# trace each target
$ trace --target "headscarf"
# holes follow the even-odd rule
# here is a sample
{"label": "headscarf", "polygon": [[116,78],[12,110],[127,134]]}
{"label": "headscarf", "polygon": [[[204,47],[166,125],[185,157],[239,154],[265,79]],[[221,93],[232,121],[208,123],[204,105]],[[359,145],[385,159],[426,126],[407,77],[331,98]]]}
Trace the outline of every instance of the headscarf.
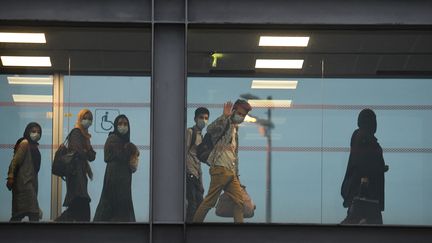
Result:
{"label": "headscarf", "polygon": [[84,109],[80,110],[77,116],[77,120],[75,124],[75,128],[79,128],[82,133],[85,137],[89,139],[91,138],[91,134],[89,134],[88,129],[86,129],[82,126],[81,122],[86,114],[89,113],[91,114],[91,111],[87,109]]}
{"label": "headscarf", "polygon": [[358,126],[361,131],[367,133],[372,134],[372,135],[376,133],[377,127],[376,115],[375,114],[371,109],[364,109],[359,113],[358,120]]}
{"label": "headscarf", "polygon": [[38,173],[40,169],[41,160],[41,156],[40,152],[38,148],[39,143],[36,142],[31,139],[30,136],[31,129],[34,127],[38,127],[41,133],[40,134],[42,137],[42,129],[41,127],[38,123],[34,122],[30,122],[26,127],[22,138],[18,139],[14,147],[14,154],[15,154],[18,148],[20,143],[25,139],[29,142],[30,150],[34,167],[35,172]]}
{"label": "headscarf", "polygon": [[[121,138],[126,142],[130,142],[130,130],[131,130],[129,121],[127,117],[123,114],[116,116],[114,123],[114,131],[109,133],[109,135],[114,134]],[[123,135],[119,132],[117,128],[118,124],[118,123],[121,118],[123,118],[127,120],[128,124],[128,131],[127,133]]]}

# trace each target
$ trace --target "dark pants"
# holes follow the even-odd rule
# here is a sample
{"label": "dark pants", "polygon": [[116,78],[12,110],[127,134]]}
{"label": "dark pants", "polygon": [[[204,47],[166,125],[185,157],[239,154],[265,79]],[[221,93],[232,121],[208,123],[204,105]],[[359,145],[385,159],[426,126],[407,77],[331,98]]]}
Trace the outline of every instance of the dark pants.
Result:
{"label": "dark pants", "polygon": [[203,185],[202,187],[201,182],[199,179],[192,175],[188,174],[186,180],[186,198],[188,203],[187,204],[186,221],[188,222],[192,222],[193,218],[194,215],[198,207],[201,203],[203,200]]}
{"label": "dark pants", "polygon": [[55,221],[66,222],[70,222],[77,221],[86,222],[90,221],[90,209],[89,200],[85,198],[76,198],[71,202],[69,206]]}
{"label": "dark pants", "polygon": [[13,222],[17,222],[22,221],[23,218],[27,216],[28,216],[30,222],[31,221],[37,221],[35,222],[39,221],[39,213],[21,213],[23,214],[16,215],[12,217],[11,217],[10,221]]}

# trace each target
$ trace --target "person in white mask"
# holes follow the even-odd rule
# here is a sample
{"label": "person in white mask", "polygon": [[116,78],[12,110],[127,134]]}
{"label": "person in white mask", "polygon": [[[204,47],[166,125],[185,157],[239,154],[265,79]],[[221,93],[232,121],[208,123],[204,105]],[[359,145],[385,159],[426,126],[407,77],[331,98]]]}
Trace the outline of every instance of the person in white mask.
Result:
{"label": "person in white mask", "polygon": [[88,193],[88,178],[93,179],[93,174],[89,162],[94,161],[95,159],[96,153],[93,149],[90,142],[91,135],[88,131],[93,121],[93,116],[90,110],[86,109],[82,109],[78,114],[75,128],[70,133],[68,137],[68,153],[74,153],[74,158],[71,163],[69,175],[66,176],[66,195],[63,206],[68,207],[55,221],[90,221],[90,203],[91,199]]}
{"label": "person in white mask", "polygon": [[207,125],[209,118],[210,113],[208,109],[204,107],[200,107],[195,110],[195,114],[194,119],[195,125],[191,127],[186,129],[186,198],[187,202],[186,221],[191,223],[196,210],[202,201],[204,192],[202,177],[201,163],[196,154],[197,147],[202,141],[203,137],[202,132],[203,128]]}
{"label": "person in white mask", "polygon": [[138,149],[134,144],[130,142],[130,124],[128,118],[124,115],[118,115],[114,122],[114,131],[110,132],[104,147],[104,161],[107,163],[105,172],[104,181],[101,197],[95,214],[94,221],[102,221],[109,222],[113,221],[122,222],[135,222],[135,217],[131,191],[132,175],[136,170],[137,164],[131,162],[135,156],[139,155]]}
{"label": "person in white mask", "polygon": [[37,198],[38,192],[38,174],[41,163],[41,155],[38,146],[38,141],[40,140],[42,133],[41,127],[38,123],[32,122],[27,125],[22,138],[18,139],[14,147],[14,155],[9,167],[6,187],[12,191],[12,216],[10,221],[20,221],[27,216],[30,221],[39,221],[41,214]]}
{"label": "person in white mask", "polygon": [[231,196],[235,205],[233,210],[234,222],[238,223],[242,223],[244,218],[243,211],[243,201],[242,190],[240,185],[238,167],[239,163],[238,158],[238,134],[239,124],[243,122],[246,116],[252,109],[251,105],[247,101],[238,99],[233,105],[231,102],[224,103],[223,114],[208,126],[207,131],[211,136],[212,140],[215,145],[208,158],[210,165],[210,174],[211,178],[210,187],[206,196],[194,215],[193,222],[203,222],[209,210],[214,207],[222,191],[223,190]]}

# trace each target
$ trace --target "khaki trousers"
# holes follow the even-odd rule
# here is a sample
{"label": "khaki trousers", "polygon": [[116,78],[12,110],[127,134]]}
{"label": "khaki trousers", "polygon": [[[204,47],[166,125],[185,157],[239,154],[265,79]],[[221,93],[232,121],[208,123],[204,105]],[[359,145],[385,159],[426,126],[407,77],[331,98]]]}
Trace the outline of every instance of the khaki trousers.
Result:
{"label": "khaki trousers", "polygon": [[210,187],[208,193],[203,201],[198,208],[194,216],[193,221],[196,222],[203,222],[209,210],[215,206],[218,199],[223,189],[233,200],[235,204],[234,211],[234,222],[239,223],[243,223],[243,202],[240,183],[237,176],[230,170],[220,166],[210,167],[210,172],[211,178]]}

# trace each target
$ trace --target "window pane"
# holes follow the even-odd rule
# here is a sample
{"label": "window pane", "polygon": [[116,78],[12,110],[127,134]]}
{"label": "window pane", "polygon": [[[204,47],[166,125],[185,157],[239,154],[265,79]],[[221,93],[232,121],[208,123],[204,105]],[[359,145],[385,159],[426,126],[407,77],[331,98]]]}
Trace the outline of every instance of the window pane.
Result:
{"label": "window pane", "polygon": [[[14,181],[15,187],[27,180],[31,180],[30,185],[36,185],[35,177],[38,177],[38,194],[37,199],[39,206],[43,213],[42,221],[50,220],[51,190],[51,164],[52,142],[52,101],[36,102],[37,97],[41,95],[52,97],[52,85],[13,84],[10,79],[20,77],[22,80],[34,77],[46,78],[52,80],[52,76],[30,75],[0,75],[0,103],[1,123],[4,128],[3,134],[0,137],[0,158],[2,162],[0,165],[0,170],[2,174],[2,179],[8,177],[9,167],[14,156],[14,146],[18,139],[22,138],[27,125],[32,122],[36,122],[42,127],[42,134],[38,148],[41,154],[39,176],[35,176],[34,171],[28,170],[29,163],[34,163],[32,159],[16,159],[17,164],[14,175]],[[12,216],[12,192],[3,184],[0,188],[0,196],[2,203],[0,210],[0,221],[9,221]],[[19,199],[28,194],[26,194],[21,187],[12,189],[16,195],[15,204],[21,205],[14,212],[14,216],[19,217],[20,214],[28,214],[33,209],[36,202],[36,198],[25,200]],[[26,101],[13,96],[15,95],[25,95]],[[33,186],[26,188],[36,193]],[[29,217],[25,217],[26,222]],[[22,174],[25,170],[26,174]]]}
{"label": "window pane", "polygon": [[[360,31],[315,29],[303,30],[282,26],[267,29],[249,26],[244,28],[202,27],[191,27],[188,34],[188,81],[187,128],[199,125],[194,113],[198,107],[207,107],[210,111],[209,125],[200,134],[212,134],[214,142],[223,143],[232,150],[231,157],[217,147],[211,151],[218,156],[209,157],[210,167],[201,162],[204,202],[196,206],[195,222],[239,222],[239,216],[233,216],[240,193],[229,187],[236,183],[236,172],[230,168],[228,160],[238,167],[239,179],[256,205],[253,218],[245,218],[243,222],[349,224],[381,224],[381,214],[383,224],[410,225],[430,225],[432,217],[426,207],[432,202],[429,175],[432,169],[429,165],[431,150],[431,129],[427,127],[432,99],[430,95],[431,47],[432,34],[428,31],[364,30]],[[236,118],[229,116],[225,119],[217,119],[222,115],[225,101],[247,100],[252,106],[248,119],[239,125],[238,145],[231,135],[220,135],[224,125],[213,131],[216,119],[220,124],[235,123]],[[216,214],[221,193],[228,193],[234,201],[228,208],[232,216],[226,217]],[[376,132],[370,127],[373,121],[371,111],[364,111],[358,126],[358,114],[365,108],[371,108],[376,116]],[[295,47],[287,40],[309,37],[307,44]],[[193,155],[186,143],[186,172],[189,178],[189,164]],[[195,199],[186,193],[187,211]],[[194,192],[194,186],[188,186],[186,192]],[[200,146],[195,148],[198,162]],[[266,45],[262,39],[275,42]],[[298,66],[281,66],[294,63]],[[238,164],[236,157],[238,147]]]}
{"label": "window pane", "polygon": [[[90,163],[93,174],[93,180],[88,182],[88,192],[92,200],[90,204],[91,217],[93,220],[99,204],[99,212],[104,220],[108,210],[104,209],[108,205],[124,205],[113,202],[103,202],[108,199],[115,200],[109,196],[100,197],[103,189],[108,194],[114,194],[124,201],[130,200],[127,190],[132,190],[131,195],[133,202],[133,207],[120,212],[125,214],[134,212],[136,221],[143,222],[148,221],[149,185],[150,111],[150,77],[104,76],[72,76],[65,78],[65,92],[64,101],[70,105],[65,108],[65,113],[70,115],[64,120],[63,133],[65,137],[76,125],[77,115],[82,108],[89,109],[93,115],[93,122],[89,130],[91,137],[91,143],[96,153],[96,159]],[[132,182],[130,186],[125,184],[126,188],[121,188],[123,184],[121,180],[126,180],[130,175],[121,171],[109,170],[110,162],[117,163],[124,162],[115,160],[106,162],[107,154],[104,155],[104,149],[108,149],[106,144],[109,134],[113,131],[115,118],[123,113],[129,119],[130,141],[140,150],[138,170],[132,174]],[[120,222],[128,220],[127,215],[118,215]],[[67,184],[63,182],[63,201],[65,198]],[[121,169],[121,167],[114,167],[114,169]],[[117,186],[111,183],[120,183]]]}

